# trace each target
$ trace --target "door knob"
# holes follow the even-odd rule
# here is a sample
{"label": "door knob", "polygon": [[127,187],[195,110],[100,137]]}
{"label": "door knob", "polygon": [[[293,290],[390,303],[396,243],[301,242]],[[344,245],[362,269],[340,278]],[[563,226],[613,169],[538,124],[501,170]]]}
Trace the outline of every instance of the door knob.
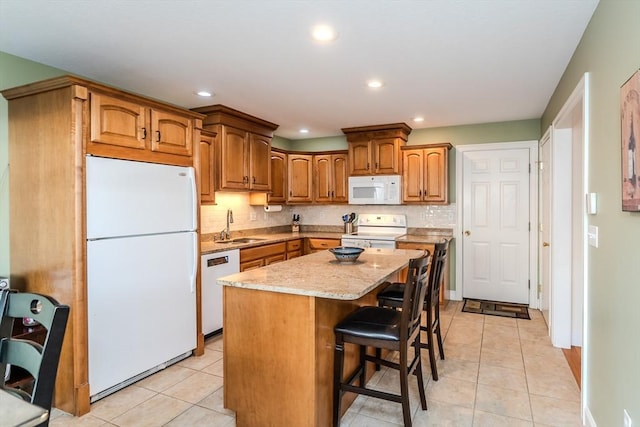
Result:
{"label": "door knob", "polygon": [[468,230],[467,230],[463,233],[467,236],[470,236],[471,232]]}
{"label": "door knob", "polygon": [[547,242],[543,242],[543,247],[548,247],[551,245]]}

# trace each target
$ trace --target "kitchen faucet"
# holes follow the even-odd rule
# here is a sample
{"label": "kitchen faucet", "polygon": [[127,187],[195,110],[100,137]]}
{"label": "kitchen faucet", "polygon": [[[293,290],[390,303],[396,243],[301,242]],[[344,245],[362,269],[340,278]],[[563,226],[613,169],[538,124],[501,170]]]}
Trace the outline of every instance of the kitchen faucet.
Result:
{"label": "kitchen faucet", "polygon": [[231,238],[230,229],[230,223],[234,223],[233,217],[233,213],[231,209],[227,209],[226,222],[226,228],[220,232],[220,236],[221,240],[226,240]]}

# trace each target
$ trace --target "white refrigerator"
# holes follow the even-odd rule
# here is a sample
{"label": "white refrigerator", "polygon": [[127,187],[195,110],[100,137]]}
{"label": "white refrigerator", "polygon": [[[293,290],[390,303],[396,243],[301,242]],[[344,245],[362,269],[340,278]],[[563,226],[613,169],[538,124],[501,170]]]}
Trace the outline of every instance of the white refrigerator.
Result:
{"label": "white refrigerator", "polygon": [[196,305],[195,288],[197,269],[196,188],[193,168],[163,165],[86,156],[87,275],[89,384],[92,402],[188,356],[196,346]]}

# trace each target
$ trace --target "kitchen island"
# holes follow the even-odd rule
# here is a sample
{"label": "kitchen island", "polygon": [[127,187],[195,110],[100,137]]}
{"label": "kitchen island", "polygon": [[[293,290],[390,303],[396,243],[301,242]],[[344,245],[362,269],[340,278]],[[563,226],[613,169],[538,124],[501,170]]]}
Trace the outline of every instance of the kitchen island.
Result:
{"label": "kitchen island", "polygon": [[[224,406],[236,411],[236,426],[331,426],[332,413],[334,326],[349,313],[362,305],[375,305],[378,288],[385,281],[395,279],[400,271],[408,265],[410,259],[421,255],[422,251],[411,250],[367,249],[361,255],[357,262],[352,264],[339,264],[330,252],[323,251],[254,270],[228,276],[217,281],[224,286]],[[358,363],[356,348],[347,346],[345,350],[345,372],[351,372]],[[345,410],[356,396],[346,395],[344,405]]]}

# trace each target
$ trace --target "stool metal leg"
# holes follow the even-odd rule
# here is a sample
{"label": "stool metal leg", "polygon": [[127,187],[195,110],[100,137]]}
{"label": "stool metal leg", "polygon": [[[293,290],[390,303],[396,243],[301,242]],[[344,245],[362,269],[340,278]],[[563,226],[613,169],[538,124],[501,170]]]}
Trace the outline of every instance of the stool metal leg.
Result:
{"label": "stool metal leg", "polygon": [[336,341],[334,353],[334,368],[333,413],[333,427],[340,427],[342,393],[341,386],[343,375],[344,347],[344,344],[342,340],[342,336],[340,334],[336,334]]}

